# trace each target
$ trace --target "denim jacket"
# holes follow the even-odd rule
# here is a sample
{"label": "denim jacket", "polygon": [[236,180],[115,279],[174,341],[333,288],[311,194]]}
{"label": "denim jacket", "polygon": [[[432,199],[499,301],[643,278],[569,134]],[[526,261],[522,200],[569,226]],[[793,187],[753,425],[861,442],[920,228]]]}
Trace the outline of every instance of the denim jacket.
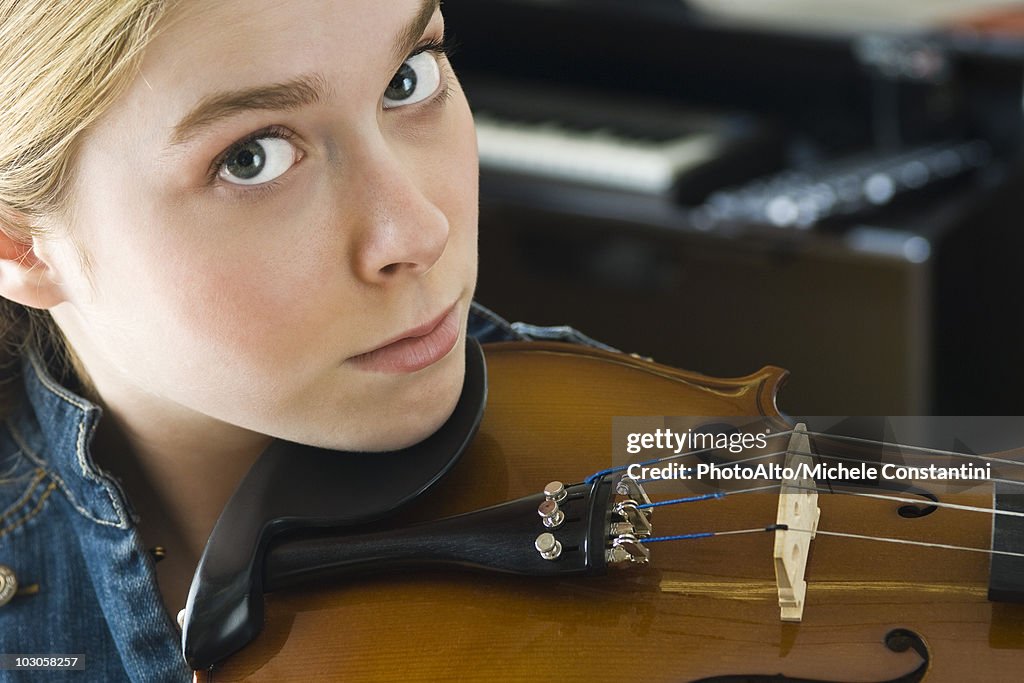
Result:
{"label": "denim jacket", "polygon": [[[191,676],[180,654],[180,631],[164,608],[153,563],[136,530],[132,511],[118,482],[96,467],[90,454],[90,442],[102,413],[99,407],[56,382],[35,353],[29,352],[22,362],[25,399],[0,428],[0,564],[12,570],[21,591],[0,608],[0,655],[76,655],[82,657],[85,671],[0,671],[0,681],[147,681],[191,681]],[[543,327],[507,321],[474,302],[469,319],[469,334],[482,342],[541,339],[570,341],[610,349],[568,327]]]}

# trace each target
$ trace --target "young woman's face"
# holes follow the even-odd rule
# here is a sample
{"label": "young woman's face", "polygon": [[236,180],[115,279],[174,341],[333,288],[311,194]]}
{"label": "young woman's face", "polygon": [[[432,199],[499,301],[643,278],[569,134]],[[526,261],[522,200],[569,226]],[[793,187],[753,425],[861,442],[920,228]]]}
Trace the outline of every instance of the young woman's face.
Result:
{"label": "young woman's face", "polygon": [[[173,11],[146,52],[134,84],[85,139],[78,159],[69,227],[91,267],[84,268],[68,242],[54,244],[50,257],[61,274],[66,301],[52,311],[104,398],[177,418],[211,419],[276,437],[335,448],[375,450],[401,447],[424,438],[441,424],[455,404],[463,379],[465,325],[476,278],[477,162],[474,129],[465,97],[439,47],[445,29],[435,0],[189,0]],[[413,331],[418,336],[440,319],[434,333],[364,355]]]}

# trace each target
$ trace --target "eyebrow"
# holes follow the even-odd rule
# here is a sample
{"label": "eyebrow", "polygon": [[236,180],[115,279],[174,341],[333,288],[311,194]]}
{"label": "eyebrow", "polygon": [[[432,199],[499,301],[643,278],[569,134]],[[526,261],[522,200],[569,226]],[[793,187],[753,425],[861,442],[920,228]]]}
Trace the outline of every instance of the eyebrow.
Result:
{"label": "eyebrow", "polygon": [[[243,112],[253,110],[286,111],[321,103],[328,98],[330,90],[325,77],[319,73],[311,73],[280,83],[217,93],[204,98],[173,127],[170,139],[172,146],[183,144],[191,139],[204,129],[221,120]],[[426,29],[440,4],[440,0],[424,0],[414,19],[401,30],[393,48],[392,61],[398,63],[407,58]]]}

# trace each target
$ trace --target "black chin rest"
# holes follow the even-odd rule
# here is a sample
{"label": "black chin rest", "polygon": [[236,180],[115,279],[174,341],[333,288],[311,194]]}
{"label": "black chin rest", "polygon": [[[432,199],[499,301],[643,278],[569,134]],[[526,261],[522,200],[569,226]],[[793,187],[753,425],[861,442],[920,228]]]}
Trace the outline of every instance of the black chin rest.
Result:
{"label": "black chin rest", "polygon": [[332,451],[275,440],[261,455],[225,507],[209,539],[194,576],[187,603],[182,637],[184,658],[194,670],[204,670],[243,647],[257,635],[263,623],[262,566],[269,541],[281,532],[314,528],[340,528],[382,520],[427,491],[452,468],[473,437],[482,419],[487,390],[484,356],[475,339],[466,338],[466,371],[462,393],[453,414],[437,432],[418,444],[398,451],[373,453]]}

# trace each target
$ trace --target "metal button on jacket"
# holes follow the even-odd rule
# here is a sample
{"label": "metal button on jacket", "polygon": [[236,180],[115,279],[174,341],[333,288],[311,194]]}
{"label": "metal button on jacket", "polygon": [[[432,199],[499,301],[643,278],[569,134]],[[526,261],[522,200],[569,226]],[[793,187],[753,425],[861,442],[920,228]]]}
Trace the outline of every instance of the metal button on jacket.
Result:
{"label": "metal button on jacket", "polygon": [[8,604],[17,592],[18,586],[16,575],[12,569],[4,565],[0,565],[0,607]]}

